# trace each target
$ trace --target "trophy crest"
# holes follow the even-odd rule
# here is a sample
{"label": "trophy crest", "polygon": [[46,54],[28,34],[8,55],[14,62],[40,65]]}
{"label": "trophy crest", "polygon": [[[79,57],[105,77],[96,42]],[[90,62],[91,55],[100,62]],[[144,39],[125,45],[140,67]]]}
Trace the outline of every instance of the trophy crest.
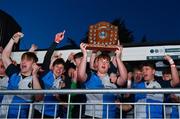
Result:
{"label": "trophy crest", "polygon": [[116,46],[118,42],[118,27],[111,24],[107,22],[100,22],[94,25],[92,25],[89,27],[89,31],[88,40],[87,49],[92,50],[100,50],[109,51],[116,50],[116,49],[115,45]]}

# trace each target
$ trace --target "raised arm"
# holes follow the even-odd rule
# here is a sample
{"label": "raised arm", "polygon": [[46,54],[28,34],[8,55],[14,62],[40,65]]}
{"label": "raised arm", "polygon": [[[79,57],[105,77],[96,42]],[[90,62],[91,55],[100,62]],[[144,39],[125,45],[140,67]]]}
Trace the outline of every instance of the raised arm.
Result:
{"label": "raised arm", "polygon": [[120,75],[118,78],[117,83],[117,84],[121,86],[124,85],[127,79],[127,70],[121,59],[122,49],[122,47],[121,46],[117,46],[117,50],[115,51],[116,55],[116,59],[118,71]]}
{"label": "raised arm", "polygon": [[10,57],[12,50],[14,44],[19,42],[19,39],[23,37],[23,33],[19,32],[18,32],[14,34],[4,49],[2,53],[2,58],[5,68],[6,68],[12,63],[12,59],[11,61]]}
{"label": "raised arm", "polygon": [[116,58],[117,57],[113,56],[111,61],[115,68],[116,67],[117,69],[117,65]]}
{"label": "raised arm", "polygon": [[51,61],[51,57],[53,53],[56,48],[57,44],[61,42],[63,40],[65,31],[63,32],[57,33],[55,37],[54,41],[50,47],[48,49],[45,55],[44,60],[42,65],[42,69],[44,70],[48,70],[50,66]]}
{"label": "raised arm", "polygon": [[32,44],[30,49],[27,51],[32,52],[34,52],[35,54],[35,52],[38,48],[38,46],[34,44]]}
{"label": "raised arm", "polygon": [[[38,74],[37,74],[40,68],[35,62],[33,65],[32,77],[33,79],[33,89],[42,89],[38,78]],[[38,101],[42,100],[43,96],[43,94],[36,94],[35,96],[35,100]]]}
{"label": "raised arm", "polygon": [[90,58],[90,69],[91,69],[95,70],[94,63],[95,59],[97,55],[97,51],[92,51]]}
{"label": "raised arm", "polygon": [[168,61],[170,65],[172,78],[171,82],[171,86],[174,87],[178,85],[179,83],[179,77],[177,69],[175,64],[173,60],[170,56],[166,55],[165,57],[164,55],[164,59]]}
{"label": "raised arm", "polygon": [[81,50],[83,54],[83,56],[79,66],[77,70],[77,80],[81,82],[85,82],[87,78],[86,70],[87,58],[87,53],[86,46],[88,46],[84,43],[81,43],[80,46]]}

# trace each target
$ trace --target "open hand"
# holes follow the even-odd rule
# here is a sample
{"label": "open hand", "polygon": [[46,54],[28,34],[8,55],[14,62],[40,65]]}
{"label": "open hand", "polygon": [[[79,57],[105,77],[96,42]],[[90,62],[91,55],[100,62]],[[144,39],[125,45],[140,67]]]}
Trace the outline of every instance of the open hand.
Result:
{"label": "open hand", "polygon": [[23,33],[19,32],[18,32],[14,34],[12,38],[14,41],[14,43],[18,43],[20,38],[21,38],[25,35]]}
{"label": "open hand", "polygon": [[55,41],[56,43],[60,43],[63,39],[64,38],[65,30],[63,32],[57,33],[55,37]]}
{"label": "open hand", "polygon": [[81,50],[83,54],[87,54],[87,49],[86,51],[87,44],[83,43],[81,43],[80,46]]}

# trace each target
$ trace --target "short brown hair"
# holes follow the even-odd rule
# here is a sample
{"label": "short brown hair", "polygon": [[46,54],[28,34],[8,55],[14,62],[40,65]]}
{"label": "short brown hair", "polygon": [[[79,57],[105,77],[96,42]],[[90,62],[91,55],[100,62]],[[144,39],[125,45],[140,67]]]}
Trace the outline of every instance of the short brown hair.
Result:
{"label": "short brown hair", "polygon": [[103,59],[107,59],[109,62],[111,59],[111,58],[108,54],[104,53],[101,54],[97,56],[98,60],[101,58]]}
{"label": "short brown hair", "polygon": [[58,58],[53,62],[52,66],[53,66],[61,64],[64,66],[65,66],[65,62],[63,58]]}
{"label": "short brown hair", "polygon": [[171,70],[168,68],[162,71],[163,76],[165,74],[171,74]]}
{"label": "short brown hair", "polygon": [[34,62],[38,62],[38,58],[35,53],[31,52],[27,52],[23,53],[23,55],[21,56],[21,60],[27,58],[29,60],[33,60]]}
{"label": "short brown hair", "polygon": [[141,68],[145,67],[143,66],[148,66],[152,68],[153,69],[157,68],[156,67],[154,62],[148,61],[144,61],[143,63],[142,61]]}

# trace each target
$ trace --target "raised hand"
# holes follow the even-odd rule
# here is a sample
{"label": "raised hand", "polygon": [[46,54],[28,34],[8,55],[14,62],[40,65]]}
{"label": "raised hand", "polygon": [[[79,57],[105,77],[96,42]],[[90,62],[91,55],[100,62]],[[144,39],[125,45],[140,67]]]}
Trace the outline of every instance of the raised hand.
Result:
{"label": "raised hand", "polygon": [[29,52],[36,52],[34,51],[38,49],[38,46],[34,44],[32,44],[30,50],[29,48]]}
{"label": "raised hand", "polygon": [[117,46],[116,45],[117,49],[115,52],[117,58],[119,58],[121,56],[123,48],[121,47],[123,46]]}
{"label": "raised hand", "polygon": [[87,54],[87,49],[86,51],[87,44],[83,43],[81,43],[80,46],[81,50],[83,54]]}
{"label": "raised hand", "polygon": [[37,75],[38,72],[40,68],[37,64],[33,64],[33,68],[32,75]]}
{"label": "raised hand", "polygon": [[63,32],[57,33],[55,37],[55,41],[56,43],[60,43],[63,39],[64,38],[65,30]]}
{"label": "raised hand", "polygon": [[14,43],[18,43],[20,38],[21,38],[25,35],[23,33],[19,32],[15,33],[12,37],[12,38],[14,41]]}

